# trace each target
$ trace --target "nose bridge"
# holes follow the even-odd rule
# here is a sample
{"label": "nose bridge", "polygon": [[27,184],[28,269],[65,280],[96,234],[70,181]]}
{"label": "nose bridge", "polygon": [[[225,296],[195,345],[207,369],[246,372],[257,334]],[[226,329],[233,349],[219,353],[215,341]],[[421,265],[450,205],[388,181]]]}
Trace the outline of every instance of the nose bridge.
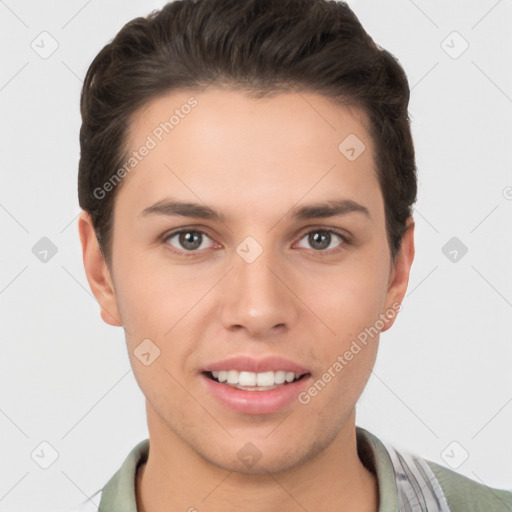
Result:
{"label": "nose bridge", "polygon": [[293,300],[293,295],[287,288],[283,282],[287,279],[280,275],[283,268],[277,252],[269,246],[264,246],[251,237],[247,237],[238,246],[233,256],[233,268],[227,283],[227,290],[222,308],[222,319],[226,328],[237,326],[244,327],[253,335],[263,335],[274,327],[284,325],[289,327],[296,317],[296,305]]}

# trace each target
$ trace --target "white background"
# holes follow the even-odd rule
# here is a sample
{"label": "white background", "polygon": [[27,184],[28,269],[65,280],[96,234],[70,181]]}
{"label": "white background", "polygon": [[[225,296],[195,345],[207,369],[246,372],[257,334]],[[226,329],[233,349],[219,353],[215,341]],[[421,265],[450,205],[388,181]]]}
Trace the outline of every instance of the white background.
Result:
{"label": "white background", "polygon": [[[419,176],[419,198],[415,208],[417,253],[404,306],[394,327],[382,335],[378,362],[358,407],[358,423],[391,444],[447,466],[460,464],[457,471],[487,485],[512,489],[512,333],[512,71],[512,1],[356,0],[349,2],[372,38],[398,58],[408,75],[412,91],[410,109]],[[162,6],[164,1],[78,0],[31,1],[0,0],[0,50],[1,156],[0,223],[3,235],[0,281],[0,306],[2,310],[1,393],[0,424],[1,432],[0,511],[66,511],[103,486],[138,442],[147,437],[143,396],[132,374],[121,329],[104,325],[84,275],[76,221],[78,213],[77,180],[80,87],[87,68],[96,54],[128,20]],[[49,469],[42,469],[30,456],[46,440],[59,454]],[[45,30],[58,42],[57,50],[45,60],[30,47]],[[42,237],[48,237],[59,250],[47,263],[40,262],[31,249]],[[454,236],[464,243],[469,252],[453,263],[441,248]],[[466,42],[470,47],[454,59]]]}

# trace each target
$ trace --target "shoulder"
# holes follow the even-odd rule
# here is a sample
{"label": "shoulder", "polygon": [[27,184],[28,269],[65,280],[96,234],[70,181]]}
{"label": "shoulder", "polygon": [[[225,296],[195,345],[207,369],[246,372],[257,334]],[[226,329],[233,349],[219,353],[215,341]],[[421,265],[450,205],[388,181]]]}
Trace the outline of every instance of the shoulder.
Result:
{"label": "shoulder", "polygon": [[[507,490],[490,487],[456,472],[408,450],[398,449],[388,442],[381,440],[369,432],[358,427],[358,439],[361,450],[360,456],[367,461],[368,466],[373,465],[379,481],[381,501],[387,505],[382,510],[415,510],[438,512],[512,512],[512,489]],[[373,457],[366,455],[368,451],[372,453]]]}
{"label": "shoulder", "polygon": [[445,496],[451,512],[512,512],[512,490],[506,490],[493,488],[485,485],[429,460],[424,459],[439,482]]}

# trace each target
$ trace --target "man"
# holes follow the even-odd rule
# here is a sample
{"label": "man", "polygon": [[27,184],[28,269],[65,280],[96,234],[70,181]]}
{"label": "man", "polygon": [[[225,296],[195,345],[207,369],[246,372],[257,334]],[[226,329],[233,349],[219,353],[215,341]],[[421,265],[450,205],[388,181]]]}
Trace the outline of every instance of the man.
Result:
{"label": "man", "polygon": [[407,110],[410,90],[399,62],[373,42],[345,3],[320,0],[184,0],[167,4],[162,10],[129,22],[93,61],[83,85],[79,198],[82,209],[79,224],[85,271],[106,323],[124,328],[133,372],[145,396],[149,439],[138,444],[101,492],[101,512],[126,511],[354,511],[512,511],[512,493],[484,486],[434,463],[396,450],[355,424],[355,406],[367,382],[377,355],[379,333],[389,329],[401,308],[414,255],[412,206],[416,199],[416,166]]}

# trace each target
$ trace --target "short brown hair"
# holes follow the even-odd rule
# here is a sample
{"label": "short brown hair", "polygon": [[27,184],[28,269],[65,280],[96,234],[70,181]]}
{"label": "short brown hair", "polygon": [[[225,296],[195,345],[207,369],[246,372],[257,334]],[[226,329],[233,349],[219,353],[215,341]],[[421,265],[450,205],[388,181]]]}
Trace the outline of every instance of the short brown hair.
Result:
{"label": "short brown hair", "polygon": [[410,92],[406,74],[394,56],[374,43],[348,5],[344,2],[331,0],[176,0],[144,17],[138,17],[127,23],[93,60],[86,74],[81,95],[80,157],[78,179],[79,206],[90,213],[101,250],[110,265],[114,200],[122,183],[100,198],[93,192],[103,185],[127,159],[127,135],[130,121],[137,110],[155,98],[179,89],[201,90],[209,85],[222,85],[244,90],[256,97],[293,89],[321,93],[341,104],[361,107],[371,121],[370,131],[375,147],[375,161],[379,183],[384,198],[387,236],[393,261],[397,253],[417,194],[415,157],[408,110]]}

